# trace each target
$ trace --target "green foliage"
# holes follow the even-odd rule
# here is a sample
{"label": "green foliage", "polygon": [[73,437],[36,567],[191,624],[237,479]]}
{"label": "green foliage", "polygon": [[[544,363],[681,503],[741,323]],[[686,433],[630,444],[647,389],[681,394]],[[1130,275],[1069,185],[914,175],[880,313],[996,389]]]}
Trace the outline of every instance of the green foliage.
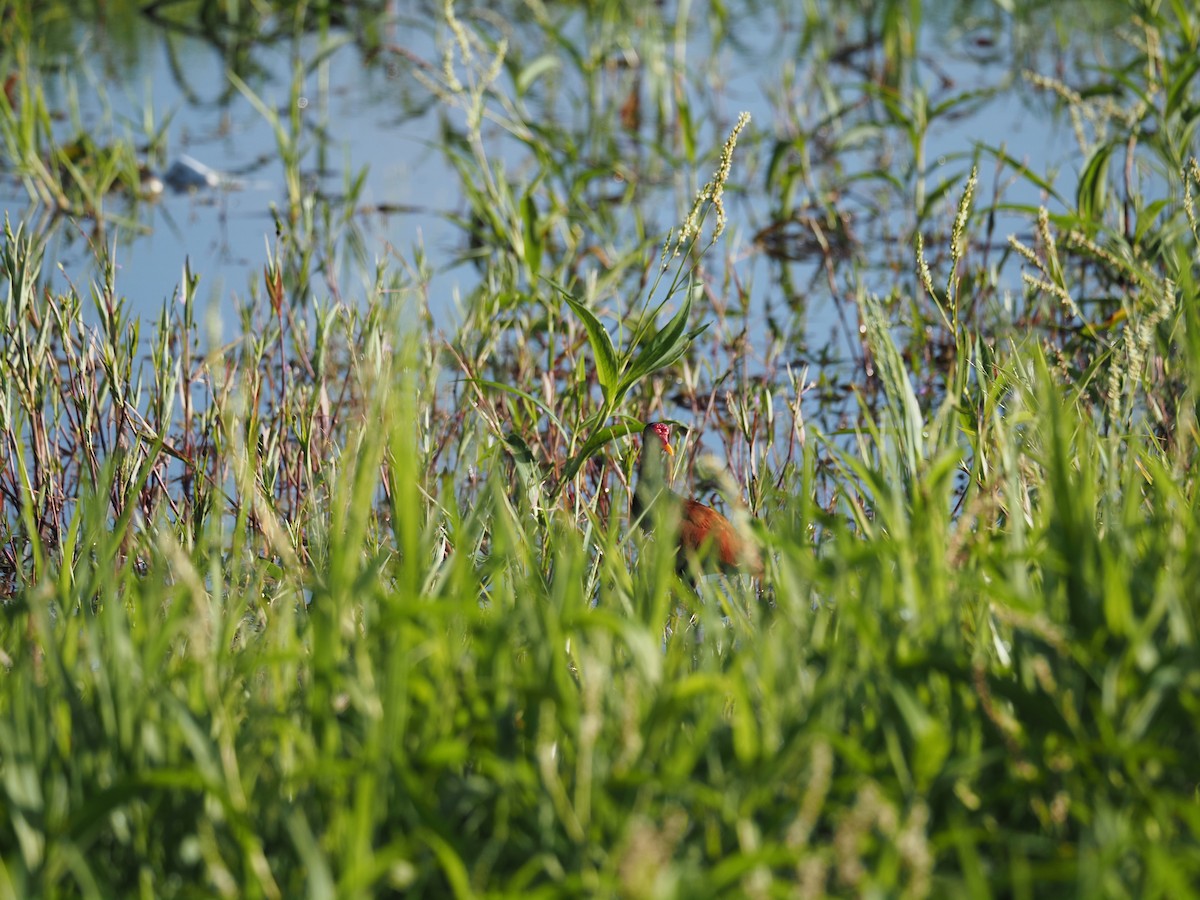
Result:
{"label": "green foliage", "polygon": [[[316,297],[314,271],[336,286],[337,258],[357,242],[352,216],[300,191],[301,125],[257,104],[272,123],[288,172],[288,203],[231,343],[206,338],[197,317],[199,275],[185,266],[178,294],[153,323],[130,318],[104,249],[91,292],[45,289],[42,234],[6,225],[0,263],[5,283],[0,330],[0,896],[822,896],[1193,896],[1200,881],[1197,465],[1199,164],[1192,158],[1196,21],[1183,3],[1142,11],[1131,63],[1093,71],[1087,92],[1037,79],[1081,125],[1080,179],[1072,191],[1003,148],[977,148],[1055,207],[1018,209],[1025,230],[992,265],[990,223],[1004,203],[978,200],[976,172],[927,187],[926,134],[972,97],[931,98],[921,81],[917,3],[880,7],[876,106],[842,104],[826,75],[815,81],[838,152],[900,134],[906,165],[845,174],[809,197],[827,261],[854,245],[840,190],[855,180],[894,187],[914,223],[901,277],[879,298],[859,251],[849,252],[847,308],[857,327],[855,408],[842,425],[782,358],[798,350],[777,330],[753,347],[735,279],[722,284],[698,229],[725,189],[733,143],[710,155],[718,172],[647,278],[656,241],[643,228],[618,251],[615,204],[593,203],[595,172],[618,169],[617,126],[599,114],[589,130],[555,132],[528,109],[566,64],[601,72],[604,50],[571,45],[561,23],[536,22],[548,45],[519,50],[495,21],[444,14],[446,65],[425,72],[465,194],[462,224],[481,278],[445,341],[410,313],[429,285],[421,258],[401,280],[378,268],[361,305]],[[692,587],[676,577],[674,547],[630,532],[625,514],[633,461],[604,454],[650,412],[670,407],[707,422],[755,510],[767,569],[761,584],[724,578]],[[799,224],[792,201],[810,185],[820,128],[800,128],[761,154],[784,224]],[[678,159],[703,159],[702,105],[667,76],[639,86],[659,117],[679,98]],[[483,139],[488,121],[526,151],[522,178]],[[625,10],[604,9],[588,26],[632,40]],[[834,58],[834,36],[805,19],[817,58]],[[795,250],[793,233],[763,229],[763,252]],[[664,35],[639,24],[650,57]],[[759,353],[754,378],[730,375]]]}
{"label": "green foliage", "polygon": [[635,338],[633,345],[618,356],[608,332],[596,316],[584,305],[569,296],[564,297],[567,305],[582,320],[592,351],[603,399],[600,409],[586,420],[580,430],[587,438],[574,456],[567,462],[560,485],[574,478],[580,468],[595,452],[615,438],[639,430],[638,424],[621,423],[613,426],[600,427],[620,406],[633,387],[650,376],[676,363],[687,351],[694,339],[704,330],[704,325],[688,332],[687,327],[691,312],[690,294],[684,300],[665,327],[650,333],[642,332],[642,339]]}
{"label": "green foliage", "polygon": [[[409,426],[435,373],[423,371],[416,350],[362,360],[361,405],[334,461],[321,465],[325,498],[284,519],[267,501],[246,449],[226,450],[244,517],[201,516],[199,532],[161,506],[137,512],[165,442],[147,442],[138,467],[107,466],[79,493],[61,539],[30,547],[40,559],[5,605],[0,634],[7,672],[0,699],[5,889],[15,895],[207,891],[285,896],[317,887],[335,894],[618,893],[689,896],[739,894],[794,881],[839,892],[1079,891],[1088,895],[1174,891],[1197,876],[1194,737],[1196,664],[1194,443],[1182,439],[1166,452],[1134,431],[1106,435],[1080,394],[1065,389],[1034,341],[992,351],[982,380],[957,403],[977,402],[972,431],[946,426],[943,440],[916,403],[889,330],[872,323],[868,336],[884,376],[882,419],[865,419],[858,453],[842,452],[837,506],[822,512],[810,484],[795,477],[772,494],[770,602],[735,584],[691,596],[673,581],[670,547],[648,543],[632,566],[617,529],[581,531],[562,514],[543,524],[519,513],[496,478],[468,511],[428,476],[431,450]],[[8,272],[30,267],[22,237],[9,234]],[[38,496],[18,486],[31,536]],[[954,486],[956,468],[973,472],[965,494]],[[11,332],[8,367],[26,352]]]}

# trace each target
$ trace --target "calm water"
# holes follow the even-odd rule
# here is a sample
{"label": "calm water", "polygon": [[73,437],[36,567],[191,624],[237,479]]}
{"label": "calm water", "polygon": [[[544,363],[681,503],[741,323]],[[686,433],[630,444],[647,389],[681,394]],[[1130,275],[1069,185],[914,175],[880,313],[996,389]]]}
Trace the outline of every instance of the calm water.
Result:
{"label": "calm water", "polygon": [[[272,208],[286,206],[284,177],[271,126],[243,95],[230,88],[225,59],[204,40],[166,31],[136,18],[116,51],[107,46],[114,36],[87,25],[79,29],[90,67],[76,73],[80,120],[97,131],[140,135],[148,103],[158,123],[168,119],[165,159],[159,169],[188,156],[226,176],[230,185],[188,194],[167,190],[157,202],[139,204],[134,212],[145,233],[118,229],[106,235],[116,246],[118,287],[138,313],[154,315],[176,292],[186,260],[201,277],[200,296],[229,328],[236,304],[258,280],[275,235]],[[467,240],[447,216],[466,212],[458,177],[442,155],[439,113],[407,75],[403,56],[368,62],[346,33],[334,31],[325,43],[344,42],[306,76],[301,106],[308,131],[304,169],[313,187],[333,196],[343,192],[349,173],[367,170],[357,221],[367,260],[411,258],[414,246],[422,245],[437,270],[428,293],[437,326],[453,329],[456,299],[478,282],[474,266],[453,264]],[[767,303],[777,289],[781,265],[760,253],[751,239],[769,220],[770,199],[763,191],[771,133],[785,128],[781,106],[805,102],[805,63],[796,46],[796,23],[772,6],[738,21],[725,45],[712,49],[699,4],[693,7],[686,55],[711,71],[712,104],[727,119],[700,127],[702,139],[717,147],[738,109],[752,112],[752,127],[768,139],[744,142],[735,167],[747,180],[730,206],[729,255],[742,282],[753,287],[752,320],[761,326]],[[963,179],[977,144],[1001,146],[1040,173],[1061,166],[1059,188],[1069,194],[1078,167],[1074,139],[1045,102],[1017,84],[955,117],[939,119],[929,132],[930,185],[951,174]],[[992,10],[990,22],[927,17],[918,40],[929,61],[921,67],[934,99],[1012,82],[1021,28]],[[911,226],[911,211],[898,209],[894,220],[856,221],[857,236],[877,259],[867,268],[869,288],[886,294],[900,272],[911,273],[911,248],[894,244]],[[803,259],[786,264],[795,283],[808,286],[810,301],[802,325],[808,345],[826,344],[838,321],[818,260]],[[94,275],[87,246],[91,223],[58,222],[49,246],[47,270],[58,269],[57,278],[85,286]],[[256,47],[252,87],[269,106],[287,112],[294,44]],[[437,28],[406,21],[406,10],[394,10],[383,40],[427,61],[438,62]],[[11,218],[37,219],[20,184],[10,177],[0,182],[1,201]],[[648,226],[666,232],[676,221],[678,199],[659,204],[650,190],[645,213]],[[578,118],[570,66],[562,66],[563,85],[547,115]],[[346,265],[340,284],[344,298],[366,293],[374,266]],[[878,156],[849,146],[837,157],[837,166],[874,168]],[[1023,182],[1006,187],[1005,203],[1035,205],[1044,199]],[[497,136],[493,151],[518,171],[523,161],[520,151]],[[985,160],[981,168],[980,199],[990,200],[994,165]],[[1001,212],[996,235],[1028,227],[1026,216],[1006,219]],[[301,57],[315,58],[321,43],[313,36],[300,43]],[[780,95],[789,72],[796,81],[789,96]],[[941,202],[949,210],[959,194],[956,187]],[[69,98],[58,94],[51,104],[66,110]],[[120,198],[110,207],[124,212]]]}

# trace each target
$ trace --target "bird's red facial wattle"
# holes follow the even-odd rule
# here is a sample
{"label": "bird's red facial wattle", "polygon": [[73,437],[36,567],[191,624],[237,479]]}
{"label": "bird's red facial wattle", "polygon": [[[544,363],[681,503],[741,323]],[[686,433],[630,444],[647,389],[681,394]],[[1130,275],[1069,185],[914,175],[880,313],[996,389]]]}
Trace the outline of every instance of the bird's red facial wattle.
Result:
{"label": "bird's red facial wattle", "polygon": [[656,436],[661,440],[664,450],[672,457],[675,452],[670,442],[670,427],[666,423],[658,422],[647,426],[646,431]]}

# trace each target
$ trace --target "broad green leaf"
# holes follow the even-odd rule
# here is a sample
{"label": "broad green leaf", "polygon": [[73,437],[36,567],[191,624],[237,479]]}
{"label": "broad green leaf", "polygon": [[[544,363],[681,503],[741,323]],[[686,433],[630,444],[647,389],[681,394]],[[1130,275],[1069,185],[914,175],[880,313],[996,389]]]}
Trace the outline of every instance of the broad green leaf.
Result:
{"label": "broad green leaf", "polygon": [[682,97],[678,108],[680,125],[679,134],[683,145],[684,155],[689,164],[695,164],[696,158],[696,142],[695,125],[691,116],[690,103],[686,101],[686,94]]}
{"label": "broad green leaf", "polygon": [[539,232],[539,213],[534,197],[534,193],[532,189],[525,194],[522,203],[522,227],[525,249],[524,260],[530,272],[535,275],[540,271],[543,246],[542,238]]}
{"label": "broad green leaf", "polygon": [[646,376],[671,364],[679,359],[697,336],[706,329],[707,324],[689,332],[686,329],[691,307],[690,294],[667,325],[642,345],[642,349],[623,378],[618,393],[622,395],[634,384]]}
{"label": "broad green leaf", "polygon": [[565,293],[564,298],[569,306],[579,317],[582,321],[592,348],[596,366],[597,376],[607,404],[613,403],[618,376],[616,352],[609,334],[597,317],[584,305]]}
{"label": "broad green leaf", "polygon": [[1180,60],[1180,64],[1177,70],[1172,72],[1174,76],[1167,87],[1167,95],[1164,107],[1164,116],[1170,116],[1177,112],[1187,110],[1191,104],[1191,86],[1200,68],[1200,55],[1192,53]]}
{"label": "broad green leaf", "polygon": [[565,484],[575,476],[585,461],[603,445],[618,437],[622,437],[640,430],[643,425],[635,420],[628,421],[601,428],[590,435],[577,453],[568,462],[561,483]]}
{"label": "broad green leaf", "polygon": [[1108,165],[1116,146],[1112,141],[1099,146],[1092,155],[1082,173],[1078,184],[1076,205],[1082,221],[1080,225],[1093,230],[1102,223],[1108,191],[1107,176]]}

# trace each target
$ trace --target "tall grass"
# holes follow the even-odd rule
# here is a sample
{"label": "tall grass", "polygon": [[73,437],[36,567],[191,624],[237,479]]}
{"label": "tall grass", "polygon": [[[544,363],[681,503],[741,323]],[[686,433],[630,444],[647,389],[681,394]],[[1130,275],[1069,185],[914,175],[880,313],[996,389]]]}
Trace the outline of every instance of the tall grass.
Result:
{"label": "tall grass", "polygon": [[[215,358],[195,363],[213,386],[192,460],[170,456],[159,427],[139,414],[121,327],[82,335],[78,302],[66,297],[29,331],[31,308],[9,304],[5,428],[11,594],[2,615],[3,889],[12,896],[83,894],[367,895],[383,892],[679,895],[774,894],[788,884],[811,892],[1181,894],[1197,877],[1195,710],[1194,416],[1185,408],[1170,444],[1149,440],[1143,424],[1113,430],[1032,339],[990,348],[968,335],[963,394],[930,415],[920,410],[877,305],[863,305],[886,399],[880,417],[867,417],[856,450],[835,449],[834,503],[819,502],[810,480],[817,440],[807,442],[801,467],[766,499],[772,602],[733,588],[694,595],[675,579],[670,547],[642,543],[634,565],[623,529],[554,509],[545,520],[524,513],[490,434],[458,445],[456,468],[478,467],[480,483],[469,506],[437,472],[438,443],[419,431],[438,372],[408,339],[386,349],[389,317],[380,308],[334,316],[360,351],[344,360],[352,396],[293,506],[282,505],[269,473],[303,465],[302,446],[271,451],[247,387],[271,367],[273,335],[233,384],[219,385]],[[92,436],[112,447],[66,483],[36,465],[36,443]],[[312,407],[316,385],[283,393],[289,417]],[[8,271],[30,264],[22,238],[8,235]],[[205,512],[172,508],[186,477]],[[57,483],[71,487],[56,529],[49,518]],[[67,428],[87,407],[97,425],[73,438]],[[25,397],[41,398],[61,419],[39,419]],[[28,358],[41,346],[75,358]]]}
{"label": "tall grass", "polygon": [[[198,274],[189,270],[154,324],[129,317],[111,264],[86,292],[44,290],[42,239],[18,225],[5,228],[0,401],[0,893],[4,896],[679,896],[1191,896],[1200,882],[1196,553],[1197,213],[1200,167],[1165,133],[1145,168],[1163,200],[1146,203],[1123,172],[1097,162],[1069,209],[1026,210],[1029,231],[1008,244],[1026,278],[1007,298],[987,262],[988,217],[974,170],[950,187],[905,177],[915,222],[930,223],[940,197],[958,197],[945,224],[911,245],[911,292],[876,298],[860,271],[852,293],[862,349],[853,428],[834,429],[797,373],[690,408],[722,370],[701,340],[738,344],[708,266],[721,245],[687,237],[678,257],[638,244],[604,274],[578,271],[587,232],[571,227],[569,179],[525,195],[482,138],[481,122],[495,121],[532,147],[525,111],[503,94],[508,50],[493,32],[446,17],[452,61],[431,86],[467,139],[448,141],[463,173],[482,277],[456,333],[439,340],[422,328],[423,266],[405,283],[380,271],[361,305],[312,297],[314,240],[331,260],[345,231],[315,229],[321,209],[294,193],[232,343],[211,335],[197,312]],[[676,577],[674,548],[628,529],[633,418],[687,409],[724,427],[735,482],[747,486],[767,564],[763,591],[728,578],[691,585]],[[715,146],[707,157],[718,174],[699,206],[716,221],[720,191],[741,165]],[[890,65],[903,64],[910,38],[902,29],[882,43]],[[1167,56],[1138,77],[1179,78],[1179,57]],[[280,148],[295,167],[298,135],[280,126]],[[543,184],[569,171],[545,152]]]}

